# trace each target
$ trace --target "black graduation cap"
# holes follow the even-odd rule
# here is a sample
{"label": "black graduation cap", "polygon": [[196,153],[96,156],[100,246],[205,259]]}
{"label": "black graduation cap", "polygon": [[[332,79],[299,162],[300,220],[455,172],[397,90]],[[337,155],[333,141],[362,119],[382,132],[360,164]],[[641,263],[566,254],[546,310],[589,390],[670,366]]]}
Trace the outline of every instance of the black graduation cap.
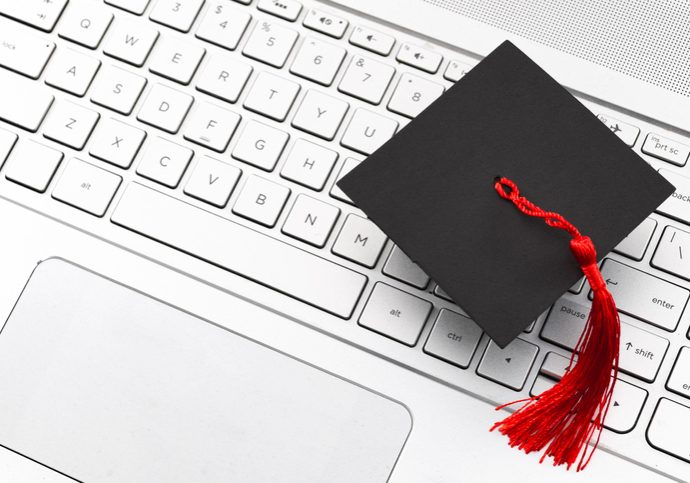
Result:
{"label": "black graduation cap", "polygon": [[395,136],[339,182],[341,188],[402,250],[436,281],[502,348],[509,343],[583,275],[568,248],[569,235],[546,228],[542,222],[522,215],[497,195],[493,185],[498,175],[510,178],[518,184],[522,194],[538,205],[559,212],[593,240],[601,258],[648,216],[673,190],[673,186],[640,158],[575,98],[510,42],[502,44]]}

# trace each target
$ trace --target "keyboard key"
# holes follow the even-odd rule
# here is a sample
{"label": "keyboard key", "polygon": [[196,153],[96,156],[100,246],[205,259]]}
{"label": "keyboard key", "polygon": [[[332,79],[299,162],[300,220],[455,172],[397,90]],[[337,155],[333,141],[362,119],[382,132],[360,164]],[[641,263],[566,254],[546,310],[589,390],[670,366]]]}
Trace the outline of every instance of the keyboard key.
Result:
{"label": "keyboard key", "polygon": [[403,43],[395,59],[400,62],[433,74],[437,72],[443,59],[442,55],[412,44]]}
{"label": "keyboard key", "polygon": [[46,32],[52,31],[64,8],[68,0],[0,0],[0,13],[6,16],[27,24]]}
{"label": "keyboard key", "polygon": [[323,11],[315,9],[311,9],[307,14],[303,22],[303,25],[308,28],[325,34],[338,39],[343,36],[348,26],[348,21],[344,19]]}
{"label": "keyboard key", "polygon": [[261,72],[256,79],[244,102],[244,107],[255,112],[262,114],[272,119],[282,122],[286,117],[300,89],[299,84],[285,79],[267,72]]}
{"label": "keyboard key", "polygon": [[585,280],[584,275],[581,279],[568,289],[568,292],[575,294],[579,294],[581,292],[584,285]]}
{"label": "keyboard key", "polygon": [[45,126],[43,135],[47,138],[78,150],[83,149],[100,116],[97,112],[87,109],[68,101],[59,101],[52,109]]}
{"label": "keyboard key", "polygon": [[273,170],[289,139],[289,135],[285,132],[256,121],[249,121],[245,126],[232,153],[233,157],[247,163],[268,171]]}
{"label": "keyboard key", "polygon": [[690,440],[687,436],[690,432],[690,407],[679,404],[666,398],[661,398],[658,403],[647,431],[647,439],[650,445],[655,448],[690,463]]}
{"label": "keyboard key", "polygon": [[608,289],[612,293],[619,311],[627,314],[669,331],[675,330],[690,296],[690,292],[686,289],[610,259],[605,259],[602,268],[602,274],[608,285]]}
{"label": "keyboard key", "polygon": [[15,133],[10,132],[0,128],[0,169],[3,165],[16,142],[18,137]]}
{"label": "keyboard key", "polygon": [[650,241],[656,228],[657,223],[654,219],[648,218],[638,226],[624,239],[614,248],[615,252],[637,261],[639,261],[643,258]]}
{"label": "keyboard key", "polygon": [[325,86],[331,85],[345,57],[346,53],[345,49],[317,39],[307,38],[303,43],[290,68],[290,72],[301,77],[308,79]]}
{"label": "keyboard key", "polygon": [[71,49],[64,48],[58,51],[53,57],[47,70],[45,82],[52,86],[80,97],[83,97],[94,78],[100,66],[100,61],[94,58],[82,54]]}
{"label": "keyboard key", "polygon": [[247,180],[243,188],[232,209],[234,213],[268,227],[274,227],[285,205],[291,191],[286,187],[265,179],[256,175],[252,175]]}
{"label": "keyboard key", "polygon": [[303,194],[300,194],[293,205],[283,226],[282,232],[288,235],[320,248],[324,247],[327,240],[340,213],[339,209],[333,206]]}
{"label": "keyboard key", "polygon": [[298,37],[297,32],[270,20],[259,20],[248,40],[243,50],[243,54],[249,57],[275,67],[279,68],[283,67]]}
{"label": "keyboard key", "polygon": [[349,157],[344,160],[343,164],[340,169],[330,191],[330,196],[341,201],[343,201],[350,204],[354,204],[350,198],[341,190],[337,184],[340,179],[341,179],[359,164],[361,161],[354,158]]}
{"label": "keyboard key", "polygon": [[203,102],[197,104],[191,115],[186,127],[184,134],[184,138],[190,141],[218,152],[224,152],[241,119],[240,115],[228,110],[207,102]]}
{"label": "keyboard key", "polygon": [[452,82],[456,82],[462,78],[467,72],[472,69],[472,65],[467,63],[455,60],[451,60],[448,65],[444,73],[444,78]]}
{"label": "keyboard key", "polygon": [[[630,324],[625,316],[621,316],[620,360],[619,367],[621,371],[649,382],[654,380],[665,355],[669,342],[665,339]],[[549,313],[541,334],[542,338],[573,351],[584,328],[589,313],[590,307],[561,298],[553,307]]]}
{"label": "keyboard key", "polygon": [[425,300],[379,282],[375,286],[359,319],[359,324],[374,331],[398,341],[409,346],[414,346],[417,342],[422,329],[432,309],[432,304]]}
{"label": "keyboard key", "polygon": [[177,144],[157,136],[148,143],[148,147],[143,156],[136,171],[140,175],[164,185],[170,188],[176,188],[180,181],[194,153],[191,149]]}
{"label": "keyboard key", "polygon": [[131,73],[120,68],[109,65],[104,65],[99,72],[91,92],[91,101],[97,104],[128,116],[132,111],[142,92],[147,82],[145,78]]}
{"label": "keyboard key", "polygon": [[40,76],[55,48],[55,44],[37,35],[25,27],[4,18],[0,17],[0,45],[9,47],[0,48],[0,66],[36,80]]}
{"label": "keyboard key", "polygon": [[335,136],[350,105],[343,101],[314,90],[309,90],[302,101],[292,121],[292,126],[309,133],[327,140],[332,140]]}
{"label": "keyboard key", "polygon": [[399,124],[395,121],[365,109],[358,108],[355,112],[346,129],[341,141],[342,145],[349,148],[367,155],[371,154],[387,141],[395,134]]}
{"label": "keyboard key", "polygon": [[207,156],[202,156],[198,161],[184,189],[184,193],[195,198],[220,208],[224,208],[241,175],[241,170],[234,166]]}
{"label": "keyboard key", "polygon": [[231,50],[236,49],[251,19],[251,15],[245,11],[232,6],[230,0],[219,0],[211,2],[202,21],[195,35],[199,38],[224,48]]}
{"label": "keyboard key", "polygon": [[148,5],[150,0],[103,0],[108,4],[112,5],[127,11],[134,14],[139,15],[143,14]]}
{"label": "keyboard key", "polygon": [[[619,379],[614,387],[604,427],[618,433],[628,433],[635,427],[648,395],[647,391],[625,381]],[[530,395],[538,395],[553,386],[562,377],[570,359],[550,352],[539,372],[551,379],[547,379],[543,376],[538,376]],[[553,369],[562,371],[553,375]],[[548,363],[552,368],[544,368]]]}
{"label": "keyboard key", "polygon": [[346,219],[337,237],[332,249],[333,253],[359,264],[371,268],[376,264],[387,240],[385,235],[374,223],[367,219],[351,213]]}
{"label": "keyboard key", "polygon": [[509,388],[519,391],[523,388],[539,349],[536,345],[532,344],[521,339],[517,338],[503,349],[490,340],[477,369],[477,373],[481,376],[491,380]]}
{"label": "keyboard key", "polygon": [[381,271],[388,276],[423,290],[428,284],[430,279],[421,269],[404,254],[396,244],[393,248]]}
{"label": "keyboard key", "polygon": [[125,22],[124,18],[115,22],[109,33],[103,52],[107,55],[138,67],[143,65],[159,35],[158,31],[149,25],[136,22]]}
{"label": "keyboard key", "polygon": [[45,192],[59,165],[63,157],[63,153],[59,151],[30,140],[23,139],[17,145],[12,152],[5,173],[6,178],[12,181],[41,193]]}
{"label": "keyboard key", "polygon": [[201,61],[205,53],[205,49],[195,44],[186,43],[177,39],[167,38],[163,38],[159,43],[149,65],[149,70],[161,76],[185,85],[189,84]]}
{"label": "keyboard key", "polygon": [[[112,221],[117,224],[273,289],[345,319],[350,317],[367,281],[365,276],[297,248],[218,216],[135,183],[130,183],[113,213]],[[231,240],[243,250],[233,250],[223,243],[209,243],[207,237],[200,237],[199,233],[213,233],[217,240]]]}
{"label": "keyboard key", "polygon": [[188,32],[197,16],[205,0],[158,0],[154,6],[149,16],[152,21],[162,24],[182,32]]}
{"label": "keyboard key", "polygon": [[281,172],[281,176],[307,187],[320,191],[324,186],[334,166],[338,156],[336,152],[302,139],[298,139],[293,146],[289,154]]}
{"label": "keyboard key", "polygon": [[690,178],[675,173],[665,169],[660,169],[659,173],[675,186],[675,192],[668,198],[657,208],[657,212],[663,214],[686,224],[690,224],[690,209],[688,209],[690,205]]}
{"label": "keyboard key", "polygon": [[338,90],[359,99],[375,104],[379,104],[382,100],[385,93],[393,77],[395,70],[392,66],[361,56],[353,56],[343,77],[338,86]]}
{"label": "keyboard key", "polygon": [[217,54],[211,57],[197,79],[196,89],[200,91],[231,103],[236,102],[245,86],[253,69],[250,65],[235,60],[229,56]]}
{"label": "keyboard key", "polygon": [[383,56],[388,56],[392,50],[396,40],[391,36],[371,29],[367,27],[357,26],[354,29],[350,37],[349,42],[354,45],[358,46]]}
{"label": "keyboard key", "polygon": [[684,166],[690,155],[690,146],[682,144],[678,142],[653,133],[649,133],[646,138],[642,148],[642,152],[678,166]]}
{"label": "keyboard key", "polygon": [[99,217],[103,216],[114,196],[122,180],[120,176],[75,158],[71,158],[62,173],[52,194],[53,198]]}
{"label": "keyboard key", "polygon": [[639,135],[640,131],[638,127],[625,123],[606,114],[600,114],[596,117],[602,122],[625,143],[630,147],[633,147]]}
{"label": "keyboard key", "polygon": [[137,116],[138,120],[156,127],[173,134],[178,131],[194,100],[192,96],[160,84],[157,84],[153,86],[141,107]]}
{"label": "keyboard key", "polygon": [[[0,69],[0,104],[0,119],[32,132],[36,132],[44,118],[54,99],[53,95],[46,88],[3,69]],[[19,97],[17,93],[23,93]]]}
{"label": "keyboard key", "polygon": [[471,359],[477,347],[483,331],[470,319],[459,314],[443,308],[439,313],[424,348],[424,352],[445,361],[465,369],[469,366]]}
{"label": "keyboard key", "polygon": [[570,357],[565,357],[554,352],[549,352],[546,356],[544,362],[543,362],[539,372],[543,375],[557,381],[561,379],[567,370],[570,364]]}
{"label": "keyboard key", "polygon": [[651,265],[659,269],[690,281],[690,233],[667,225],[664,231],[651,261]]}
{"label": "keyboard key", "polygon": [[94,157],[125,169],[130,167],[146,136],[146,132],[142,130],[124,123],[118,120],[110,118],[106,118],[100,122],[90,145],[89,154]]}
{"label": "keyboard key", "polygon": [[690,398],[690,347],[682,347],[675,362],[670,376],[666,385],[667,389],[687,398]]}
{"label": "keyboard key", "polygon": [[257,8],[262,11],[290,21],[295,21],[298,17],[302,9],[302,4],[294,0],[258,0]]}
{"label": "keyboard key", "polygon": [[412,118],[416,117],[420,113],[425,109],[445,91],[444,87],[438,83],[427,80],[415,75],[403,73],[388,104],[388,109],[399,114]]}
{"label": "keyboard key", "polygon": [[91,49],[96,49],[100,43],[113,19],[113,14],[106,8],[101,5],[91,1],[82,1],[71,3],[61,23],[59,36]]}

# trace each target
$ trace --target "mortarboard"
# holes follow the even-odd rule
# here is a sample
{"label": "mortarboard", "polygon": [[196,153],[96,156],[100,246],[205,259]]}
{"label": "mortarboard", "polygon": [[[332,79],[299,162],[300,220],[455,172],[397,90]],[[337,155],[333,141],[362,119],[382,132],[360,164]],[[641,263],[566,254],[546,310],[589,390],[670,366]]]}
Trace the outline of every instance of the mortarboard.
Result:
{"label": "mortarboard", "polygon": [[[585,273],[596,295],[587,328],[577,348],[581,356],[559,383],[495,426],[510,437],[511,444],[529,451],[545,449],[557,464],[571,465],[580,456],[579,470],[589,462],[585,444],[598,439],[613,389],[610,379],[611,369],[617,374],[619,323],[616,308],[598,269],[595,248],[604,256],[673,192],[675,188],[631,150],[573,96],[510,42],[503,43],[409,124],[338,183],[345,193],[412,259],[450,295],[500,347],[505,347]],[[556,232],[531,217],[535,216],[564,231]],[[502,197],[514,203],[521,212],[510,208]],[[570,239],[572,254],[564,247]],[[554,211],[545,213],[538,205]]]}

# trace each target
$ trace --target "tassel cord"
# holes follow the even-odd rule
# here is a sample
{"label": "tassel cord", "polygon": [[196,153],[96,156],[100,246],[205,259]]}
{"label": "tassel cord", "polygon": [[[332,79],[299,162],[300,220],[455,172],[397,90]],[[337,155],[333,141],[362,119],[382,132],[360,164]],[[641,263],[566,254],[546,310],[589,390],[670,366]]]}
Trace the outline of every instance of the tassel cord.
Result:
{"label": "tassel cord", "polygon": [[548,226],[564,230],[571,235],[570,248],[589,283],[594,295],[589,316],[570,359],[569,365],[560,381],[540,395],[502,405],[497,410],[513,404],[523,404],[515,412],[493,426],[491,430],[497,429],[509,438],[509,444],[528,453],[543,450],[540,462],[552,456],[554,465],[564,464],[569,468],[576,462],[577,471],[584,469],[589,462],[598,444],[618,373],[620,333],[620,323],[616,306],[598,267],[594,245],[589,237],[583,236],[578,229],[558,213],[543,210],[520,194],[517,184],[506,178],[499,178],[495,184],[495,189],[501,197],[513,203],[517,209],[525,215],[543,219]]}

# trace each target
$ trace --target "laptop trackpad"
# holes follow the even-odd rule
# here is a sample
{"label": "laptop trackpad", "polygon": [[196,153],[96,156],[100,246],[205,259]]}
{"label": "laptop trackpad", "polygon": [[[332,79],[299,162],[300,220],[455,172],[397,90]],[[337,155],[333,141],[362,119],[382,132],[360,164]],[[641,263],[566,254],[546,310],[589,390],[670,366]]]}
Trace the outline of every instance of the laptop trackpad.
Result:
{"label": "laptop trackpad", "polygon": [[411,429],[410,415],[402,405],[204,321],[64,261],[52,259],[38,265],[0,336],[0,444],[82,481],[161,482],[247,482],[386,481]]}

